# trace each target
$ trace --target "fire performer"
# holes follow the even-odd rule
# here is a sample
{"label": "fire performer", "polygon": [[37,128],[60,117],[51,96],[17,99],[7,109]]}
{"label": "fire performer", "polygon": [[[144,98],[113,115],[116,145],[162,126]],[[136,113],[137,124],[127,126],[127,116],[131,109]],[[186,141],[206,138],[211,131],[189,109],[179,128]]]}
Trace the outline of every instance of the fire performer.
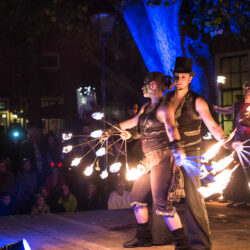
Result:
{"label": "fire performer", "polygon": [[[203,121],[216,140],[222,140],[226,137],[223,131],[213,118],[210,113],[208,105],[202,97],[190,90],[190,84],[196,72],[192,72],[193,61],[191,58],[183,57],[177,57],[174,70],[175,90],[166,95],[166,99],[168,114],[165,124],[168,130],[170,143],[177,165],[181,166],[185,166],[185,155],[190,156],[200,156],[201,132],[201,121]],[[192,249],[211,249],[211,238],[207,212],[205,206],[204,200],[197,190],[200,186],[200,180],[198,176],[190,176],[183,170],[186,208],[185,212],[188,237],[191,243]],[[240,146],[237,141],[233,147],[238,147]]]}
{"label": "fire performer", "polygon": [[241,100],[233,104],[232,106],[228,107],[222,107],[214,106],[214,111],[218,113],[225,114],[233,114],[234,112],[234,127],[236,127],[236,129],[235,140],[244,141],[250,138],[250,81],[248,81],[243,84],[243,93],[244,99]]}
{"label": "fire performer", "polygon": [[[214,106],[214,111],[218,113],[225,114],[234,114],[234,127],[236,130],[234,140],[237,140],[243,142],[250,138],[250,82],[248,81],[243,84],[243,94],[244,98],[235,103],[229,107],[222,107]],[[242,164],[242,168],[238,168],[234,173],[233,178],[230,184],[231,184],[232,197],[230,198],[235,202],[233,202],[227,206],[235,207],[239,206],[246,205],[246,201],[250,201],[250,196],[248,184],[248,178],[245,178],[243,170],[244,166]],[[250,161],[249,155],[244,156]],[[246,174],[249,174],[246,168]],[[245,145],[250,145],[249,143]]]}
{"label": "fire performer", "polygon": [[134,184],[131,193],[131,200],[137,222],[136,235],[132,240],[128,241],[123,244],[124,248],[144,247],[152,245],[151,240],[151,235],[148,220],[148,211],[146,198],[150,191],[152,192],[153,201],[156,208],[156,213],[163,216],[174,237],[176,249],[190,249],[189,243],[184,231],[183,226],[170,197],[170,190],[173,190],[174,180],[176,168],[171,150],[169,146],[169,142],[165,124],[167,114],[165,104],[163,101],[163,93],[171,83],[171,78],[159,72],[152,72],[147,75],[144,81],[144,85],[142,88],[144,97],[152,99],[148,103],[144,104],[139,112],[132,119],[119,123],[119,127],[123,130],[121,137],[128,140],[131,136],[131,133],[125,130],[138,126],[140,132],[142,143],[142,148],[145,155],[144,163],[146,168],[146,173],[141,176]]}

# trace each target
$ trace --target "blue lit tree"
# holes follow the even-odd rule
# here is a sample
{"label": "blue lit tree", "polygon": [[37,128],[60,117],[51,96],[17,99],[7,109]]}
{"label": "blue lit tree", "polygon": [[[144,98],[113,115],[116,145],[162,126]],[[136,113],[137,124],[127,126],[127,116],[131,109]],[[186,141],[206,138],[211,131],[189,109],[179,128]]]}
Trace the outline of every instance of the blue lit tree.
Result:
{"label": "blue lit tree", "polygon": [[208,49],[208,45],[201,43],[194,42],[189,36],[181,34],[179,23],[179,17],[182,4],[182,1],[170,2],[169,6],[167,7],[161,5],[153,7],[149,5],[147,0],[146,0],[125,7],[124,12],[124,18],[133,36],[144,59],[146,65],[149,71],[160,71],[171,75],[171,69],[174,69],[175,56],[186,56],[191,57],[195,60],[194,69],[196,75],[192,83],[192,89],[206,97],[207,89],[207,80],[203,69],[197,62],[196,58],[201,55],[206,57],[207,62],[211,65],[212,61]]}
{"label": "blue lit tree", "polygon": [[139,0],[115,1],[110,1],[117,4],[122,4],[123,8],[123,16],[131,32],[144,59],[146,65],[149,71],[161,71],[170,74],[173,67],[175,57],[184,55],[194,59],[194,70],[196,74],[191,86],[192,89],[206,98],[208,97],[208,87],[213,90],[215,81],[213,75],[206,75],[205,72],[213,72],[213,65],[208,43],[220,36],[233,36],[245,40],[250,28],[249,22],[250,14],[248,6],[249,1],[245,0],[240,1],[206,0],[189,0],[185,1],[179,0],[172,0],[167,1],[163,0]]}

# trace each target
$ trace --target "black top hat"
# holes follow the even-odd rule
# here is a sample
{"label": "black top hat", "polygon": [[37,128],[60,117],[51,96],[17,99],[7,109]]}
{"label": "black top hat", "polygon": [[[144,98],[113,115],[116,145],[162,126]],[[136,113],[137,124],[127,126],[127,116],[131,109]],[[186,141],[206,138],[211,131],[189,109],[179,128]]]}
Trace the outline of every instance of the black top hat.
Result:
{"label": "black top hat", "polygon": [[193,60],[191,58],[183,57],[176,57],[174,72],[179,73],[190,73],[193,77],[195,74],[195,72],[192,72]]}

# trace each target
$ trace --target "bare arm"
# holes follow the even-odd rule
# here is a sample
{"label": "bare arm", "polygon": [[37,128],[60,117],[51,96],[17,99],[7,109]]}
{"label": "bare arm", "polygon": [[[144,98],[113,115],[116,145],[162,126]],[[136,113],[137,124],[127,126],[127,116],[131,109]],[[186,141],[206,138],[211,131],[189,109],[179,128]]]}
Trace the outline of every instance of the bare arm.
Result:
{"label": "bare arm", "polygon": [[207,103],[206,102],[203,98],[200,97],[196,99],[196,109],[208,129],[216,139],[216,140],[220,140],[225,136],[224,132],[220,126],[216,123],[211,114]]}
{"label": "bare arm", "polygon": [[175,118],[175,110],[173,106],[169,103],[165,105],[161,105],[157,111],[157,116],[160,121],[164,123],[167,135],[171,144],[170,146],[172,150],[173,155],[175,159],[175,164],[179,166],[183,166],[184,162],[186,156],[184,151],[180,142],[180,136],[179,131],[176,125]]}
{"label": "bare arm", "polygon": [[157,111],[157,115],[160,121],[164,123],[166,131],[167,134],[170,142],[174,141],[175,140],[179,140],[181,139],[180,136],[178,129],[176,125],[175,118],[175,110],[171,104],[170,103],[163,105],[163,104],[159,107]]}
{"label": "bare arm", "polygon": [[226,107],[213,106],[213,108],[216,113],[225,114],[230,114],[234,113],[235,109],[234,105],[227,107]]}
{"label": "bare arm", "polygon": [[133,128],[134,127],[138,124],[138,119],[140,115],[144,112],[144,109],[147,104],[148,103],[144,104],[140,110],[134,117],[130,119],[119,123],[119,124],[121,128],[122,129],[124,130]]}

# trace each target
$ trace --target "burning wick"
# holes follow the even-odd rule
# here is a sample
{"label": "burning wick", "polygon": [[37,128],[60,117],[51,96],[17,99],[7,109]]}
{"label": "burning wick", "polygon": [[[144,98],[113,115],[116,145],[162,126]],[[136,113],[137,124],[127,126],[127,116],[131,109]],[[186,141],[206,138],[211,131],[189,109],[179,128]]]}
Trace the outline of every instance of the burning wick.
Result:
{"label": "burning wick", "polygon": [[90,176],[93,172],[93,168],[94,164],[91,165],[87,167],[86,168],[83,173],[84,173],[85,176]]}
{"label": "burning wick", "polygon": [[63,147],[63,151],[61,152],[66,153],[67,153],[71,152],[73,147],[71,146],[73,145],[71,145]]}
{"label": "burning wick", "polygon": [[93,119],[98,120],[102,120],[104,117],[104,113],[98,112],[96,112],[91,115]]}
{"label": "burning wick", "polygon": [[111,173],[115,173],[119,172],[122,165],[121,162],[115,162],[117,163],[113,163],[109,168],[109,169]]}
{"label": "burning wick", "polygon": [[106,154],[106,149],[104,147],[100,148],[100,149],[96,151],[96,156],[98,157],[102,156]]}
{"label": "burning wick", "polygon": [[109,171],[106,170],[102,171],[102,172],[100,176],[103,180],[104,179],[108,177],[108,172]]}
{"label": "burning wick", "polygon": [[102,130],[96,130],[92,132],[91,131],[90,136],[93,138],[100,138],[102,136],[103,132]]}
{"label": "burning wick", "polygon": [[76,158],[72,161],[71,166],[78,166],[82,158]]}
{"label": "burning wick", "polygon": [[65,140],[70,140],[72,137],[72,133],[68,133],[67,135],[67,133],[63,133],[62,135],[62,139]]}

